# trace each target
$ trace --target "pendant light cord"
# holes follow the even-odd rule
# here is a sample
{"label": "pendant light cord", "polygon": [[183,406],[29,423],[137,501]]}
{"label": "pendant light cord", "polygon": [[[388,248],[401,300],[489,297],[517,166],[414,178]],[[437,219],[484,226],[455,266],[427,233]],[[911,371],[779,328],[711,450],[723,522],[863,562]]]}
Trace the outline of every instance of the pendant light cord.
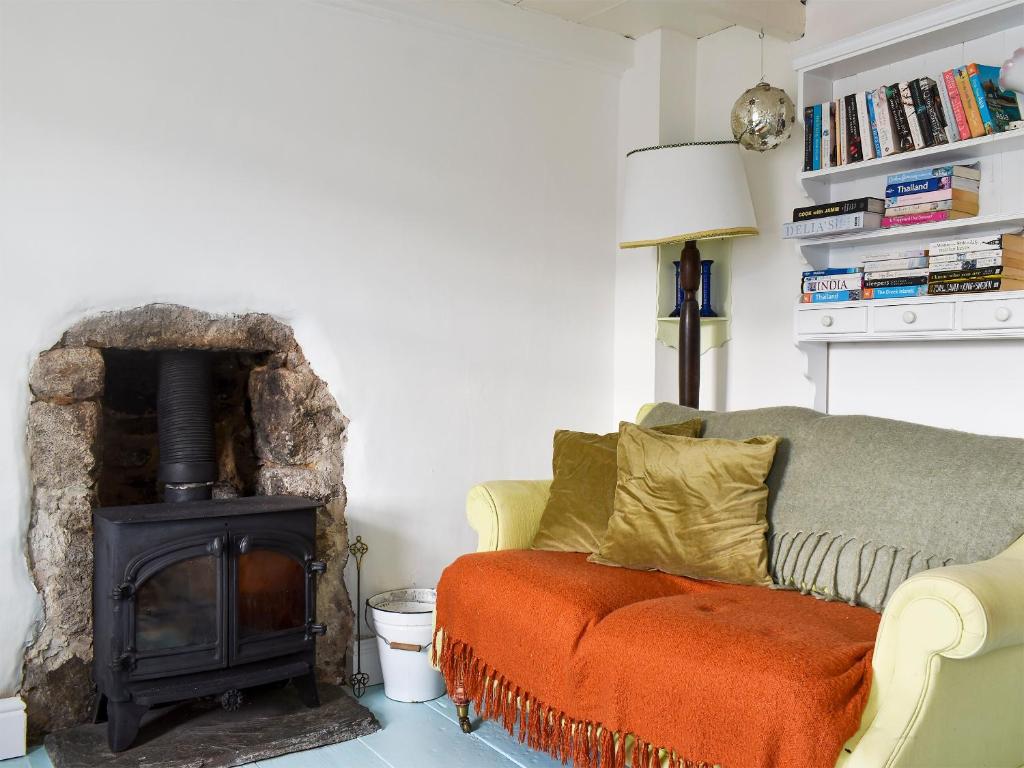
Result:
{"label": "pendant light cord", "polygon": [[761,73],[760,80],[765,82],[764,50],[764,43],[765,33],[762,27],[759,33],[760,45]]}

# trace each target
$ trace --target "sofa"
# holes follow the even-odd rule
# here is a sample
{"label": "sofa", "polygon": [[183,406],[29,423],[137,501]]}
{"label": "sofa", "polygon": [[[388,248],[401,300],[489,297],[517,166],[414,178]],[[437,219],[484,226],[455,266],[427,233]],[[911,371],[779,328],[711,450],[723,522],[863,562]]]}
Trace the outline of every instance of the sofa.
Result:
{"label": "sofa", "polygon": [[[800,408],[782,407],[725,413],[698,411],[662,402],[642,408],[636,421],[643,426],[661,426],[700,416],[705,422],[703,436],[741,439],[765,433],[782,437],[767,484],[769,488],[769,572],[776,589],[798,591],[804,600],[839,601],[881,613],[870,664],[870,690],[856,731],[838,754],[835,765],[845,768],[1021,768],[1024,756],[1024,440],[976,435],[865,416],[831,416]],[[480,553],[529,548],[545,505],[549,480],[484,482],[470,490],[467,502],[468,521],[479,535]],[[466,698],[448,682],[462,716]],[[663,710],[672,703],[651,701],[651,707]]]}

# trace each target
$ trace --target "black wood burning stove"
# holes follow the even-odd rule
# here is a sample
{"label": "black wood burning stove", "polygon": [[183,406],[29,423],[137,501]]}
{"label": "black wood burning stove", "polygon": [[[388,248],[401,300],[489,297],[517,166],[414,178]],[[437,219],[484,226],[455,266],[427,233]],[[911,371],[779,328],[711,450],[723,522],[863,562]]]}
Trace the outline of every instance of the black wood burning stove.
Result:
{"label": "black wood burning stove", "polygon": [[315,501],[299,497],[279,496],[210,500],[216,467],[210,410],[209,357],[202,352],[169,352],[161,354],[158,411],[161,457],[159,479],[164,485],[165,503],[103,508],[94,512],[94,677],[98,688],[97,721],[107,720],[110,750],[123,751],[134,741],[143,715],[151,706],[217,694],[228,709],[239,705],[241,689],[291,679],[309,707],[319,704],[315,678],[315,638],[327,629],[315,621],[316,580],[326,569],[315,553]]}

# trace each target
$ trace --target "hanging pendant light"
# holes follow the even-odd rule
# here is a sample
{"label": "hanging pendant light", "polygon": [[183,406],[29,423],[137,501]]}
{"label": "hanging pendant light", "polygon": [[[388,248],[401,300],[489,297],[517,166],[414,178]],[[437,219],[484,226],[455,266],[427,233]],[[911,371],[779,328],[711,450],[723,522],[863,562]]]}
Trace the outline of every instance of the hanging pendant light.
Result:
{"label": "hanging pendant light", "polygon": [[784,90],[772,86],[766,82],[764,72],[764,32],[762,28],[759,35],[761,43],[761,79],[757,84],[743,93],[733,105],[730,117],[731,128],[735,139],[746,149],[763,152],[773,149],[790,137],[795,119],[795,106]]}

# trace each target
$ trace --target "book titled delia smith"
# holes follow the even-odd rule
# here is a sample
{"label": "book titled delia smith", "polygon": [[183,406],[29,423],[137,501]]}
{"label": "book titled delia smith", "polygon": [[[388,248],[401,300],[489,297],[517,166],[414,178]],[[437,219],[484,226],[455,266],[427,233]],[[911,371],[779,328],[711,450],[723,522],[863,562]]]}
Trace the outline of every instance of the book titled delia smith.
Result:
{"label": "book titled delia smith", "polygon": [[882,215],[878,213],[864,212],[846,214],[784,223],[782,235],[783,239],[789,239],[835,235],[852,232],[874,230],[881,226]]}

